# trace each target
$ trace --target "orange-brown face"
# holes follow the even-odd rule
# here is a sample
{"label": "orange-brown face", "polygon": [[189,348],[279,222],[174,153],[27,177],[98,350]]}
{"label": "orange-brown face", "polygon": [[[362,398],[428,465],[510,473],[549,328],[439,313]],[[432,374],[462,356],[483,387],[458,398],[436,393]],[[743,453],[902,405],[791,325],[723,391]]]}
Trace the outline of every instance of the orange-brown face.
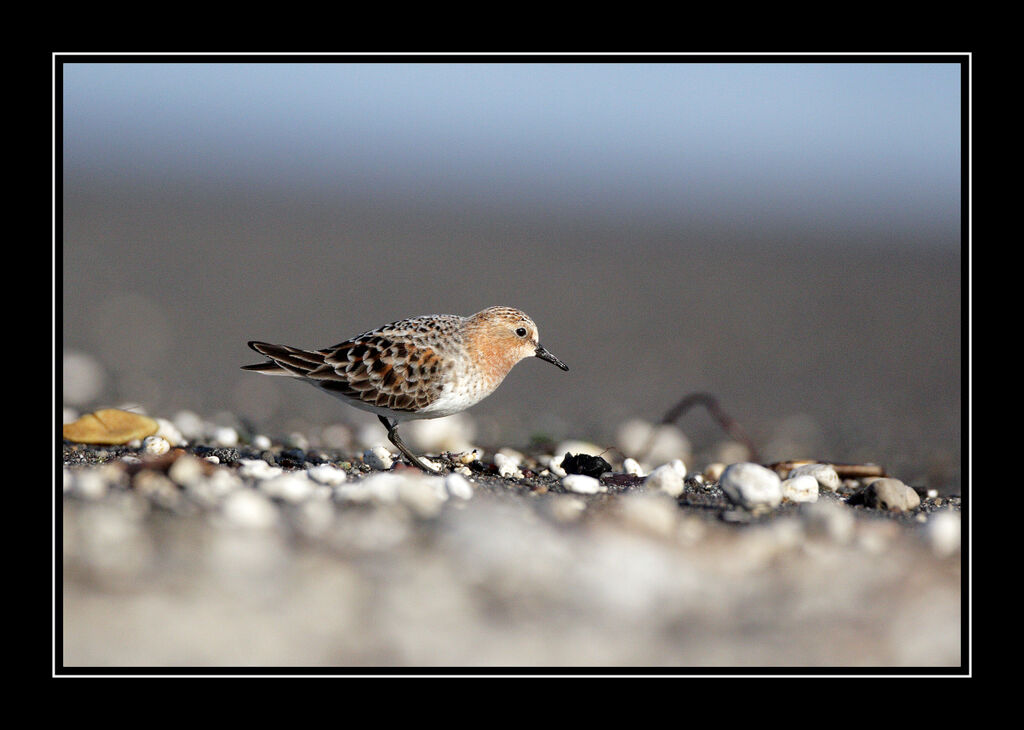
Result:
{"label": "orange-brown face", "polygon": [[515,364],[528,357],[539,357],[553,363],[565,370],[569,369],[539,344],[539,334],[536,324],[524,313],[511,307],[491,307],[473,315],[467,328],[468,336],[473,340],[476,350],[480,355],[480,366],[489,372],[500,381]]}

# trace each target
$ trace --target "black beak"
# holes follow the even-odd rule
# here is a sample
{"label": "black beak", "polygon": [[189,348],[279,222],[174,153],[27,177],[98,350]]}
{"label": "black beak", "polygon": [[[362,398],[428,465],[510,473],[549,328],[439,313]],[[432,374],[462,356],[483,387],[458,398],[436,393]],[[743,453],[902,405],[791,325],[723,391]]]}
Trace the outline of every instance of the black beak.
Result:
{"label": "black beak", "polygon": [[535,352],[535,356],[553,364],[565,371],[569,370],[568,366],[552,354],[541,345],[538,344]]}

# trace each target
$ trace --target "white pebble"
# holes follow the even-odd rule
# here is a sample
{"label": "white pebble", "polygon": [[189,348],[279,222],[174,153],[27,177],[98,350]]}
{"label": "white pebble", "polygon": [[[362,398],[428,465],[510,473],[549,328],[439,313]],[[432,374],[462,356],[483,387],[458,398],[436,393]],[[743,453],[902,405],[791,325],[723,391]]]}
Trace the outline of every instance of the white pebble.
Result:
{"label": "white pebble", "polygon": [[664,464],[654,469],[644,480],[644,485],[649,489],[663,492],[672,497],[677,497],[684,492],[684,480],[685,471],[682,475],[677,468],[672,464]]}
{"label": "white pebble", "polygon": [[560,522],[568,523],[577,520],[583,513],[586,509],[586,501],[578,497],[567,495],[555,495],[549,502],[549,509],[552,516]]}
{"label": "white pebble", "polygon": [[869,483],[864,492],[865,505],[879,509],[893,511],[909,511],[919,507],[920,499],[915,490],[905,484],[901,480],[893,478],[879,478]]}
{"label": "white pebble", "polygon": [[224,501],[222,505],[222,513],[228,522],[239,527],[262,529],[273,526],[278,518],[278,511],[274,504],[265,496],[251,489],[240,489],[231,493]]}
{"label": "white pebble", "polygon": [[176,459],[168,471],[168,477],[174,482],[182,486],[188,486],[202,479],[202,464],[199,459],[189,454],[185,454]]}
{"label": "white pebble", "polygon": [[301,531],[308,536],[315,537],[322,535],[334,521],[334,508],[329,501],[319,500],[310,500],[301,504],[296,512],[296,524]]}
{"label": "white pebble", "polygon": [[108,489],[108,485],[107,481],[98,469],[90,468],[84,468],[76,472],[72,484],[72,492],[78,496],[87,499],[99,499],[106,495]]}
{"label": "white pebble", "polygon": [[836,492],[841,485],[841,481],[832,465],[816,463],[814,464],[807,464],[798,466],[789,471],[788,478],[793,478],[798,476],[807,475],[814,477],[821,488],[831,492]]}
{"label": "white pebble", "polygon": [[926,529],[926,535],[933,552],[941,558],[952,554],[961,549],[961,516],[953,510],[943,510],[933,515],[930,519]]}
{"label": "white pebble", "polygon": [[239,440],[237,431],[232,427],[228,426],[216,427],[211,436],[211,440],[214,445],[222,447],[233,447],[237,445]]}
{"label": "white pebble", "polygon": [[306,470],[307,475],[312,479],[318,483],[330,486],[335,486],[344,482],[347,478],[346,472],[330,464],[320,464],[311,467]]}
{"label": "white pebble", "polygon": [[584,494],[593,494],[606,490],[596,478],[580,474],[570,474],[561,479],[562,485],[567,489],[573,492]]}
{"label": "white pebble", "polygon": [[691,443],[677,426],[670,424],[653,424],[640,419],[632,419],[621,425],[616,434],[617,444],[623,453],[642,457],[649,463],[664,463],[676,459],[688,460],[691,455]]}
{"label": "white pebble", "polygon": [[546,465],[550,472],[560,478],[566,477],[567,473],[560,465],[564,458],[564,454],[557,456],[542,456],[540,459],[540,463]]}
{"label": "white pebble", "polygon": [[207,455],[209,456],[203,457],[206,462],[213,464],[220,464],[220,460],[218,456],[214,455]]}
{"label": "white pebble", "polygon": [[259,489],[269,496],[279,498],[286,502],[294,504],[304,501],[312,495],[315,485],[303,472],[287,472],[275,477],[259,482]]}
{"label": "white pebble", "polygon": [[555,455],[559,460],[559,465],[566,453],[579,454],[585,454],[595,456],[600,456],[606,449],[589,442],[577,440],[567,440],[560,443],[555,450]]}
{"label": "white pebble", "polygon": [[647,494],[625,494],[617,503],[618,512],[625,523],[644,532],[664,537],[669,537],[675,532],[679,517],[679,511],[676,502],[664,494],[651,493]]}
{"label": "white pebble", "polygon": [[283,468],[272,466],[267,462],[261,459],[240,459],[239,474],[244,477],[259,479],[268,479],[283,473]]}
{"label": "white pebble", "polygon": [[288,447],[305,451],[309,449],[309,442],[307,437],[301,432],[293,432],[288,435],[285,442]]}
{"label": "white pebble", "polygon": [[335,496],[343,501],[364,502],[372,501],[389,503],[397,500],[398,486],[403,477],[393,472],[385,472],[381,471],[354,482],[347,482],[336,487],[334,491]]}
{"label": "white pebble", "polygon": [[723,463],[719,462],[712,462],[705,467],[704,476],[710,481],[716,481],[720,480],[722,474],[727,466]]}
{"label": "white pebble", "polygon": [[191,481],[184,486],[191,498],[203,505],[210,506],[217,504],[226,495],[242,487],[242,481],[233,471],[227,468],[220,468],[214,470],[209,476]]}
{"label": "white pebble", "polygon": [[782,495],[780,479],[775,472],[758,464],[747,462],[732,464],[725,469],[720,480],[720,486],[732,502],[750,509],[761,506],[776,507],[781,503]]}
{"label": "white pebble", "polygon": [[394,462],[392,454],[384,446],[376,446],[364,451],[363,456],[364,463],[372,469],[380,471],[386,471],[390,469]]}
{"label": "white pebble", "polygon": [[458,473],[450,473],[444,477],[444,484],[449,494],[454,497],[461,499],[470,499],[474,493],[471,483],[465,477]]}
{"label": "white pebble", "polygon": [[160,436],[148,436],[143,440],[142,449],[145,454],[157,456],[167,453],[170,449],[170,444],[168,440]]}
{"label": "white pebble", "polygon": [[801,508],[806,530],[809,534],[823,534],[838,543],[843,544],[848,543],[853,536],[855,528],[855,520],[852,509],[842,504],[829,499],[824,499]]}
{"label": "white pebble", "polygon": [[271,448],[272,444],[271,439],[265,435],[261,434],[257,434],[252,439],[252,446],[257,449],[264,450]]}
{"label": "white pebble", "polygon": [[204,432],[204,424],[202,420],[198,415],[191,411],[180,411],[175,416],[173,420],[173,424],[184,437],[189,440],[195,440],[202,437]]}
{"label": "white pebble", "polygon": [[421,453],[463,452],[472,449],[472,442],[476,429],[472,417],[463,412],[449,416],[435,419],[416,420],[404,426],[403,433],[414,451]]}
{"label": "white pebble", "polygon": [[505,478],[522,478],[523,474],[519,470],[520,459],[507,453],[503,450],[495,454],[494,462],[498,470],[499,475]]}
{"label": "white pebble", "polygon": [[479,449],[475,448],[459,454],[458,460],[461,464],[466,465],[481,459],[482,453]]}
{"label": "white pebble", "polygon": [[170,421],[164,418],[156,418],[158,425],[158,429],[155,436],[162,437],[167,440],[170,445],[175,446],[180,446],[186,443],[181,431]]}
{"label": "white pebble", "polygon": [[62,395],[64,401],[71,404],[83,404],[93,401],[103,392],[105,377],[105,373],[101,364],[91,355],[75,351],[67,351],[63,353],[62,382],[63,386]]}
{"label": "white pebble", "polygon": [[412,509],[418,516],[428,518],[436,516],[448,497],[447,491],[444,486],[443,479],[424,475],[416,475],[401,478],[398,484],[398,497],[401,502]]}
{"label": "white pebble", "polygon": [[792,502],[817,502],[819,494],[819,482],[815,477],[809,474],[802,474],[788,478],[781,482],[782,497]]}
{"label": "white pebble", "polygon": [[623,470],[625,473],[634,475],[640,477],[644,477],[645,473],[643,469],[635,459],[627,457],[623,462]]}

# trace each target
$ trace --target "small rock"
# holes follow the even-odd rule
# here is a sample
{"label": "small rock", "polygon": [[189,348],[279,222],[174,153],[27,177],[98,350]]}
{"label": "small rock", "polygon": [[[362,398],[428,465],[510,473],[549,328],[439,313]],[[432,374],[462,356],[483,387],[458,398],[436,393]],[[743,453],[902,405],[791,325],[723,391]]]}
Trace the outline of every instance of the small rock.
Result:
{"label": "small rock", "polygon": [[241,480],[235,472],[227,468],[214,469],[208,476],[190,481],[185,487],[186,491],[193,500],[203,506],[210,507],[218,504],[223,497],[237,489],[240,489],[243,485]]}
{"label": "small rock", "polygon": [[259,479],[268,479],[283,473],[283,468],[272,466],[262,459],[239,459],[240,465],[239,474],[244,477]]}
{"label": "small rock", "polygon": [[556,495],[548,501],[548,508],[552,516],[560,522],[567,523],[577,521],[586,509],[586,501],[578,497],[567,495]]}
{"label": "small rock", "polygon": [[626,458],[623,462],[623,470],[625,473],[641,477],[647,476],[639,463],[634,458]]}
{"label": "small rock", "polygon": [[184,438],[189,440],[194,441],[203,437],[205,430],[205,425],[201,418],[194,412],[185,410],[177,413],[172,421],[174,425]]}
{"label": "small rock", "polygon": [[168,470],[168,477],[176,483],[184,487],[192,484],[203,478],[203,468],[201,460],[189,454],[184,454],[177,458]]}
{"label": "small rock", "polygon": [[468,480],[458,473],[450,473],[444,477],[444,484],[449,494],[454,497],[461,499],[470,499],[474,494],[472,486]]}
{"label": "small rock", "polygon": [[789,501],[794,502],[817,502],[819,495],[819,482],[814,476],[805,473],[787,478],[781,482],[782,496]]}
{"label": "small rock", "polygon": [[456,460],[463,465],[468,465],[481,459],[482,455],[480,449],[475,448],[459,454]]}
{"label": "small rock", "polygon": [[171,446],[181,446],[186,444],[185,440],[182,434],[176,426],[170,421],[164,418],[157,418],[156,420],[159,426],[155,436],[165,438]]}
{"label": "small rock", "polygon": [[855,527],[855,520],[852,510],[840,502],[829,499],[824,499],[808,505],[803,508],[801,513],[805,523],[805,531],[809,534],[823,535],[838,543],[843,544],[849,542],[853,535]]}
{"label": "small rock", "polygon": [[303,472],[287,472],[275,477],[259,482],[259,489],[269,496],[294,504],[301,503],[310,497],[314,491],[315,485]]}
{"label": "small rock", "polygon": [[361,502],[372,502],[391,503],[397,501],[399,484],[405,477],[391,471],[383,471],[371,474],[364,478],[357,481],[349,481],[335,487],[334,492],[336,498],[344,501]]}
{"label": "small rock", "polygon": [[815,478],[822,489],[832,492],[836,492],[841,487],[841,481],[832,465],[815,463],[817,464],[806,464],[793,468],[789,473],[787,478],[792,478],[803,475],[809,475]]}
{"label": "small rock", "polygon": [[560,478],[565,477],[567,473],[561,466],[562,457],[549,456],[542,456],[539,461],[549,469],[551,473]]}
{"label": "small rock", "polygon": [[717,462],[712,462],[707,465],[703,473],[706,479],[710,481],[719,481],[726,467],[725,463]]}
{"label": "small rock", "polygon": [[372,469],[380,471],[388,471],[392,466],[394,462],[392,454],[384,446],[376,446],[363,452],[363,457],[364,463]]}
{"label": "small rock", "polygon": [[691,456],[691,443],[679,428],[671,424],[653,424],[640,419],[632,419],[621,425],[616,433],[616,442],[623,453],[644,458],[647,463],[664,463],[676,459],[689,460]]}
{"label": "small rock", "polygon": [[239,527],[261,529],[272,527],[278,521],[278,510],[269,498],[251,489],[240,489],[231,493],[224,501],[222,505],[222,514],[228,523]]}
{"label": "small rock", "polygon": [[651,493],[647,494],[637,493],[622,496],[617,502],[617,509],[620,516],[625,523],[644,532],[662,537],[669,537],[675,533],[679,518],[679,510],[675,501],[664,494]]}
{"label": "small rock", "polygon": [[216,427],[211,435],[211,440],[214,445],[224,447],[233,447],[237,445],[239,439],[237,431],[233,428],[229,426]]}
{"label": "small rock", "polygon": [[501,451],[495,454],[494,461],[496,467],[499,475],[505,478],[522,478],[523,474],[519,470],[520,460]]}
{"label": "small rock", "polygon": [[91,500],[97,500],[106,495],[108,488],[108,483],[99,469],[91,468],[84,468],[75,472],[72,480],[71,489],[72,493],[80,497]]}
{"label": "small rock", "polygon": [[952,510],[947,509],[936,513],[930,519],[926,528],[926,537],[934,553],[940,557],[945,557],[955,553],[961,549],[961,518],[959,514]]}
{"label": "small rock", "polygon": [[559,466],[568,474],[579,474],[589,476],[597,479],[602,474],[611,470],[611,466],[604,458],[583,453],[575,454],[566,452]]}
{"label": "small rock", "polygon": [[146,436],[142,441],[142,452],[153,457],[158,457],[168,453],[171,448],[171,444],[162,436]]}
{"label": "small rock", "polygon": [[401,503],[409,507],[418,517],[429,518],[437,516],[448,497],[447,491],[442,478],[417,474],[407,477],[403,476],[397,486],[397,495]]}
{"label": "small rock", "polygon": [[907,511],[917,508],[920,503],[920,498],[914,490],[898,479],[892,478],[881,478],[873,481],[863,490],[859,496],[865,506],[890,511]]}
{"label": "small rock", "polygon": [[663,492],[672,497],[677,497],[683,493],[684,489],[684,483],[685,469],[682,475],[677,468],[672,464],[663,464],[655,469],[648,475],[644,481],[644,485],[649,489]]}
{"label": "small rock", "polygon": [[307,451],[309,448],[309,440],[302,432],[291,432],[285,440],[285,445],[292,449],[297,449],[303,452]]}
{"label": "small rock", "polygon": [[464,412],[436,419],[426,419],[413,421],[403,426],[403,431],[412,449],[418,453],[462,452],[472,449],[472,442],[476,430],[473,418]]}
{"label": "small rock", "polygon": [[142,495],[156,504],[169,509],[175,509],[182,503],[182,494],[178,485],[162,473],[148,469],[144,469],[134,476],[133,487],[136,493]]}
{"label": "small rock", "polygon": [[570,491],[583,494],[595,494],[604,490],[598,479],[588,476],[580,474],[569,474],[561,480],[562,485]]}
{"label": "small rock", "polygon": [[106,378],[103,367],[95,358],[88,354],[74,351],[65,351],[63,355],[62,379],[63,387],[62,395],[65,402],[73,404],[85,404],[95,399],[103,392],[104,382]]}
{"label": "small rock", "polygon": [[261,434],[257,434],[252,439],[251,443],[254,448],[261,450],[266,450],[271,448],[272,444],[271,439],[265,435]]}
{"label": "small rock", "polygon": [[298,528],[303,534],[312,537],[318,537],[324,534],[334,521],[334,509],[329,501],[321,500],[310,500],[301,504],[296,511],[295,523]]}
{"label": "small rock", "polygon": [[724,470],[720,480],[720,486],[731,501],[748,509],[763,506],[774,508],[780,504],[782,499],[781,483],[777,473],[758,464],[747,462],[739,462],[731,465]]}
{"label": "small rock", "polygon": [[599,455],[605,451],[606,449],[589,442],[574,440],[566,440],[561,443],[555,448],[554,453],[563,455],[567,453],[580,454],[586,454],[594,456]]}
{"label": "small rock", "polygon": [[321,464],[311,467],[306,470],[307,475],[313,480],[321,484],[331,486],[335,486],[344,482],[347,478],[346,472],[330,464]]}

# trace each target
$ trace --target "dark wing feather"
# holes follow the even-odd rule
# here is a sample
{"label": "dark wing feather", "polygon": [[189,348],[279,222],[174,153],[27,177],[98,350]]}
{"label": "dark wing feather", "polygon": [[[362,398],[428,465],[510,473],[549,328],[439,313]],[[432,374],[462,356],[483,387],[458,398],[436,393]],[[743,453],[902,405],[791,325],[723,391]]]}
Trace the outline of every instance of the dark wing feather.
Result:
{"label": "dark wing feather", "polygon": [[378,333],[368,333],[330,348],[311,352],[291,347],[251,341],[250,346],[272,361],[242,368],[270,374],[287,374],[312,380],[324,390],[371,405],[398,411],[418,411],[440,398],[442,388],[439,376],[443,362],[432,348],[405,341],[398,341]]}

